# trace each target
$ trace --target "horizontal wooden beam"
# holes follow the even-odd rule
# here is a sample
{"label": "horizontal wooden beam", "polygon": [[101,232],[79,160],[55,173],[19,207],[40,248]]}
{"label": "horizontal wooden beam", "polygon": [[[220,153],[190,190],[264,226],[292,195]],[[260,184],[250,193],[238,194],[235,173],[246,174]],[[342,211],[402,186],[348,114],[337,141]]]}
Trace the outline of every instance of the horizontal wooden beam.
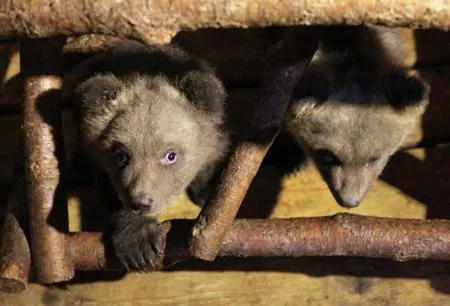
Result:
{"label": "horizontal wooden beam", "polygon": [[[450,220],[440,220],[399,219],[361,216],[352,214],[338,214],[333,216],[304,218],[259,220],[255,219],[239,219],[235,220],[222,243],[218,256],[223,257],[291,257],[314,256],[342,256],[387,258],[398,261],[423,259],[450,260]],[[80,232],[67,237],[72,259],[77,270],[117,269],[118,266],[112,255],[108,246],[103,244],[102,233],[94,233]],[[156,268],[164,268],[180,261],[191,259],[186,241],[193,222],[188,220],[166,221],[159,226],[165,238],[165,246],[161,246],[165,253],[160,261],[156,263]]]}
{"label": "horizontal wooden beam", "polygon": [[376,24],[417,28],[438,28],[446,30],[450,28],[450,1],[398,0],[316,0],[312,1],[284,0],[182,0],[168,1],[136,0],[132,1],[94,0],[77,1],[67,0],[12,0],[0,2],[0,38],[21,37],[38,38],[62,35],[69,36],[92,33],[115,35],[133,38],[152,43],[167,43],[178,31],[186,29],[229,27],[238,27],[242,28],[271,26],[349,24]]}

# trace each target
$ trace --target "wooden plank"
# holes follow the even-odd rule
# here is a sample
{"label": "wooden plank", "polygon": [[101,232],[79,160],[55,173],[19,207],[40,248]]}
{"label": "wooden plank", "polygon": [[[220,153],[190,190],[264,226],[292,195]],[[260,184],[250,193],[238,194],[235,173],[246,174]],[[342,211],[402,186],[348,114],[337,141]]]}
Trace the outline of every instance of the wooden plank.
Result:
{"label": "wooden plank", "polygon": [[[119,280],[105,280],[92,283],[82,283],[70,285],[63,289],[33,285],[24,293],[19,296],[0,294],[0,303],[4,305],[152,305],[317,305],[405,305],[405,300],[410,305],[449,305],[449,296],[434,289],[443,278],[421,279],[382,279],[378,277],[340,276],[329,275],[316,277],[300,273],[278,272],[212,271],[207,272],[195,271],[180,271],[178,272],[155,272],[147,274],[130,274]],[[301,261],[297,264],[309,264]],[[277,264],[276,261],[268,264]],[[295,266],[290,268],[295,271]]]}

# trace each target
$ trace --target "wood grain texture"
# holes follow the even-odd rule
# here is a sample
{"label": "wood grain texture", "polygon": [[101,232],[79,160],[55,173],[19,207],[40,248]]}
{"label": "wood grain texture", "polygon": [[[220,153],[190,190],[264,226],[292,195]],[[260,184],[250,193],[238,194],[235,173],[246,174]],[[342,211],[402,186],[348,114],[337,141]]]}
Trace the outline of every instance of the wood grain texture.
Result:
{"label": "wood grain texture", "polygon": [[396,26],[450,29],[450,5],[447,1],[394,0],[372,0],[368,1],[346,0],[299,1],[293,0],[260,0],[256,1],[228,0],[214,1],[214,6],[209,0],[165,1],[138,0],[134,1],[116,1],[26,0],[3,1],[0,6],[0,37],[24,37],[35,38],[59,35],[75,35],[93,33],[125,36],[149,42],[166,43],[181,29],[195,29],[209,27],[238,27],[245,28],[259,26],[282,25],[341,24],[380,24]]}

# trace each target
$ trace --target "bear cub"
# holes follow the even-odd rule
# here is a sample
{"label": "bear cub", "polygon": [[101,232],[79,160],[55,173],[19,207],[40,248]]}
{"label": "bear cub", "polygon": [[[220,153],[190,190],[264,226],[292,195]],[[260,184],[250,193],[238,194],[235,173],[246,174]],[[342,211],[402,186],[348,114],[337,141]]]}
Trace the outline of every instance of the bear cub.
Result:
{"label": "bear cub", "polygon": [[413,72],[407,62],[410,51],[407,29],[395,28],[352,26],[336,26],[329,28],[329,33],[314,56],[304,75],[295,89],[286,120],[286,127],[298,144],[302,146],[315,163],[337,202],[344,207],[354,207],[358,205],[386,165],[390,156],[400,148],[407,135],[411,133],[427,107],[429,96],[429,86]]}
{"label": "bear cub", "polygon": [[92,164],[106,174],[121,206],[115,214],[108,238],[112,244],[115,254],[123,266],[129,270],[145,270],[154,266],[154,259],[163,251],[157,249],[160,236],[155,218],[162,212],[191,185],[202,185],[196,182],[203,180],[228,151],[228,134],[224,128],[224,102],[226,98],[224,87],[207,63],[188,54],[175,46],[151,47],[135,41],[126,40],[107,51],[99,53],[76,67],[63,78],[63,98],[68,99],[79,108],[80,134],[82,146]]}

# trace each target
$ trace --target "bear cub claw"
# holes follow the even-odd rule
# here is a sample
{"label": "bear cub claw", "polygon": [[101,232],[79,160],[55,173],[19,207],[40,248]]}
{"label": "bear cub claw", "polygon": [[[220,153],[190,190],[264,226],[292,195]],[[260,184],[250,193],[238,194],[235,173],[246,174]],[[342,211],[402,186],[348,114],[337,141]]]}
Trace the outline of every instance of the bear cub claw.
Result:
{"label": "bear cub claw", "polygon": [[115,254],[122,266],[128,271],[148,271],[156,268],[156,264],[162,256],[162,251],[161,249],[163,244],[162,237],[157,224],[155,220],[144,216],[139,215],[128,210],[123,209],[114,216],[112,230],[109,237]]}

